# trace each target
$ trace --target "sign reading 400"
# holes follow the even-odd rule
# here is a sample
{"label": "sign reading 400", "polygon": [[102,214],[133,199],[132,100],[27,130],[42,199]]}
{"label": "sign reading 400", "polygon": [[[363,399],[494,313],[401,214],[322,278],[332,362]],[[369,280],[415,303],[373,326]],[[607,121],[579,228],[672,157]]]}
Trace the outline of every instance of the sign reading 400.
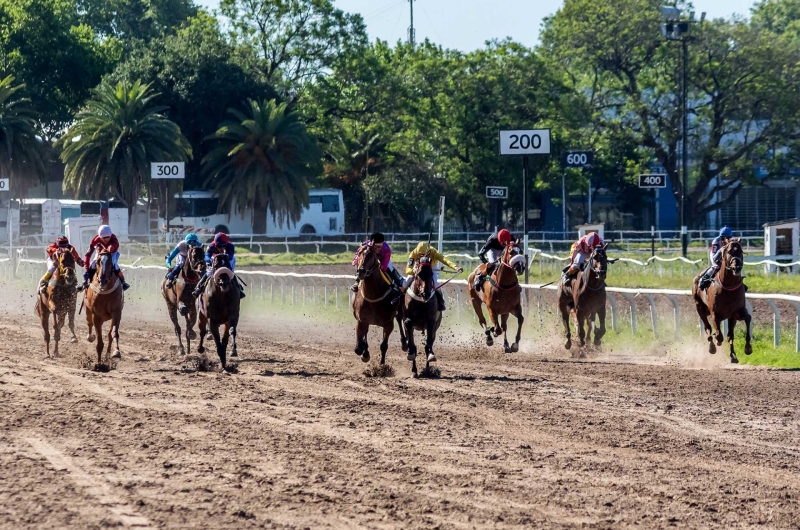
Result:
{"label": "sign reading 400", "polygon": [[639,174],[639,188],[666,188],[666,174],[659,174],[653,173],[651,174]]}
{"label": "sign reading 400", "polygon": [[500,155],[550,154],[550,129],[543,129],[541,130],[524,130],[500,131]]}
{"label": "sign reading 400", "polygon": [[155,162],[151,164],[151,179],[185,179],[185,162]]}

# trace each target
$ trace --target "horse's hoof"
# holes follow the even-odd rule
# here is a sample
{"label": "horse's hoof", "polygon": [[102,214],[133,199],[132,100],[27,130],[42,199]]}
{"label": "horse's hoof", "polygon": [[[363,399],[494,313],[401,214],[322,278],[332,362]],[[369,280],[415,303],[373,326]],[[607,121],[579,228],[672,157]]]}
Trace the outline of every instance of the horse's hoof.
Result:
{"label": "horse's hoof", "polygon": [[584,340],[580,340],[579,343],[579,347],[582,348],[586,346],[586,344]]}
{"label": "horse's hoof", "polygon": [[178,307],[178,311],[180,315],[185,317],[188,313],[189,312],[189,308],[187,306],[183,305]]}
{"label": "horse's hoof", "polygon": [[92,335],[88,335],[86,340],[90,343],[94,342],[95,338],[96,337]]}
{"label": "horse's hoof", "polygon": [[504,333],[502,329],[498,329],[494,331],[495,338],[496,337],[498,337]]}
{"label": "horse's hoof", "polygon": [[753,353],[753,349],[751,344],[746,344],[745,347],[745,353],[746,355],[750,355]]}
{"label": "horse's hoof", "polygon": [[415,361],[416,357],[416,353],[410,353],[410,351],[407,355],[407,360],[410,361]]}
{"label": "horse's hoof", "polygon": [[511,345],[511,349],[510,347],[512,353],[517,353],[519,350],[519,344],[516,342]]}
{"label": "horse's hoof", "polygon": [[512,350],[510,346],[506,344],[505,346],[504,344],[504,352],[507,353],[512,353]]}
{"label": "horse's hoof", "polygon": [[365,351],[360,357],[362,362],[364,363],[368,363],[370,360],[370,355],[368,351]]}
{"label": "horse's hoof", "polygon": [[428,363],[432,363],[437,361],[437,359],[434,353],[430,353],[427,357],[427,361]]}
{"label": "horse's hoof", "polygon": [[112,354],[111,357],[111,359],[120,359],[121,357],[121,353],[119,350],[115,350]]}
{"label": "horse's hoof", "polygon": [[203,354],[201,353],[205,353],[206,349],[204,346],[200,345],[199,345],[197,349],[197,352]]}
{"label": "horse's hoof", "polygon": [[233,350],[231,354],[231,357],[238,357],[238,354],[236,350]]}
{"label": "horse's hoof", "polygon": [[572,345],[572,343],[570,339],[567,339],[564,344],[564,348],[568,350],[570,350]]}
{"label": "horse's hoof", "polygon": [[730,359],[732,364],[737,364],[739,363],[738,359],[735,354],[731,354]]}
{"label": "horse's hoof", "polygon": [[179,350],[179,354],[180,356],[184,356],[186,353],[185,354],[185,349],[182,347],[180,347]]}
{"label": "horse's hoof", "polygon": [[78,339],[76,337],[72,337],[69,342],[74,344],[78,342]]}
{"label": "horse's hoof", "polygon": [[406,343],[402,343],[401,345],[401,349],[403,352],[407,352],[408,350],[408,344]]}
{"label": "horse's hoof", "polygon": [[194,330],[190,330],[188,331],[187,332],[187,338],[190,340],[195,340],[197,339],[197,335],[195,331]]}
{"label": "horse's hoof", "polygon": [[709,342],[709,353],[712,354],[716,354],[716,348],[713,342]]}

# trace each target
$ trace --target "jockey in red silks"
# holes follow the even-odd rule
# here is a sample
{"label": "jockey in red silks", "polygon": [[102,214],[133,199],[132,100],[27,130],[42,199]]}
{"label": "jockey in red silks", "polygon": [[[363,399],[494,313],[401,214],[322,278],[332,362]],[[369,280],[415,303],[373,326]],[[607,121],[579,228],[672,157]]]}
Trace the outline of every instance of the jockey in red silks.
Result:
{"label": "jockey in red silks", "polygon": [[588,233],[582,237],[571,246],[570,265],[564,269],[564,274],[563,279],[565,280],[575,275],[581,270],[583,265],[591,255],[595,248],[604,246],[604,242],[598,233]]}
{"label": "jockey in red silks", "polygon": [[79,266],[84,266],[84,262],[79,255],[77,251],[69,242],[68,238],[64,236],[59,236],[55,242],[48,246],[46,250],[47,258],[47,271],[40,281],[40,286],[39,291],[44,292],[50,279],[57,268],[57,264],[54,256],[58,251],[72,254],[75,261]]}
{"label": "jockey in red silks", "polygon": [[119,252],[119,242],[112,230],[108,225],[101,225],[98,229],[98,235],[93,238],[84,259],[84,266],[86,270],[84,274],[84,284],[78,287],[79,292],[87,287],[89,282],[96,272],[95,267],[95,261],[97,253],[103,249],[108,250],[111,254],[114,271],[122,283],[123,290],[127,290],[130,286],[126,282],[123,274],[118,264]]}
{"label": "jockey in red silks", "polygon": [[[227,234],[220,232],[215,235],[213,242],[208,245],[204,260],[209,265],[206,270],[205,274],[201,279],[197,287],[192,294],[197,299],[202,293],[210,276],[214,274],[213,265],[213,257],[219,254],[226,254],[229,262],[231,271],[235,271],[236,262],[234,245],[230,242]],[[235,282],[239,290],[241,299],[245,298],[246,295],[242,286],[237,279]]]}
{"label": "jockey in red silks", "polygon": [[[372,245],[375,250],[378,259],[380,263],[380,268],[382,272],[386,273],[391,281],[390,287],[395,291],[395,295],[392,301],[393,305],[399,302],[402,293],[400,290],[404,281],[402,277],[392,264],[392,252],[390,246],[386,243],[384,234],[375,231],[361,246],[357,251],[352,262],[352,266],[357,266],[361,247],[368,245]],[[359,280],[357,280],[351,287],[351,291],[357,292],[359,288]]]}

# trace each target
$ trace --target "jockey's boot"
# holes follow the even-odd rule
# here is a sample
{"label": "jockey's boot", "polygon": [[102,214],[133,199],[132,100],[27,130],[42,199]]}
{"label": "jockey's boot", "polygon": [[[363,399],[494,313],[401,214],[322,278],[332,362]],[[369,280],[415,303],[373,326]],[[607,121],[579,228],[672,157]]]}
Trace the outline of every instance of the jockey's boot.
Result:
{"label": "jockey's boot", "polygon": [[121,270],[116,270],[118,271],[115,271],[119,279],[120,279],[123,290],[124,291],[129,290],[130,286],[125,280],[124,275]]}
{"label": "jockey's boot", "polygon": [[439,308],[439,311],[445,311],[446,307],[444,299],[443,294],[440,290],[436,290],[435,293]]}
{"label": "jockey's boot", "polygon": [[79,293],[89,287],[89,279],[93,277],[95,273],[95,269],[91,268],[84,273],[84,280],[82,284],[77,286],[76,289]]}
{"label": "jockey's boot", "polygon": [[39,292],[43,293],[46,292],[49,280],[50,280],[52,275],[48,270],[41,279],[40,282],[39,288]]}
{"label": "jockey's boot", "polygon": [[705,290],[711,285],[713,277],[716,273],[713,267],[708,269],[701,277],[698,285],[701,290]]}
{"label": "jockey's boot", "polygon": [[473,287],[476,292],[481,292],[488,264],[482,264],[479,269],[474,279]]}
{"label": "jockey's boot", "polygon": [[191,295],[195,298],[199,298],[205,289],[206,283],[208,280],[208,276],[204,276],[198,284],[198,285],[194,290]]}
{"label": "jockey's boot", "polygon": [[354,284],[350,287],[350,290],[355,293],[356,291],[357,293],[359,289],[360,281],[358,280],[356,280]]}
{"label": "jockey's boot", "polygon": [[243,286],[237,281],[237,286],[239,290],[240,298],[240,299],[244,299],[246,296],[246,294]]}
{"label": "jockey's boot", "polygon": [[393,297],[391,303],[393,306],[398,304],[402,298],[404,294],[403,285],[404,280],[403,278],[396,269],[392,268],[389,275],[392,282],[391,287],[393,291]]}
{"label": "jockey's boot", "polygon": [[176,269],[170,268],[165,276],[167,280],[166,284],[164,285],[169,289],[170,289],[174,286],[175,278],[174,279]]}

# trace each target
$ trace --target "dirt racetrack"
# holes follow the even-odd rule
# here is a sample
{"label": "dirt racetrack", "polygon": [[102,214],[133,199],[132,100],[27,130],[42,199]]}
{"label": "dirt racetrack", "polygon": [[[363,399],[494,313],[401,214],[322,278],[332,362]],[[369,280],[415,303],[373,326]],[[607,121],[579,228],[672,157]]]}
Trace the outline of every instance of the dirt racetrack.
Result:
{"label": "dirt racetrack", "polygon": [[569,360],[558,348],[522,342],[526,353],[503,355],[500,350],[443,343],[438,349],[441,379],[414,379],[394,337],[388,357],[396,376],[369,379],[351,348],[352,326],[317,323],[309,316],[292,321],[249,315],[240,328],[239,374],[231,376],[182,369],[183,363],[169,347],[174,338],[160,307],[151,314],[126,307],[121,336],[124,359],[110,374],[82,369],[80,359],[89,348],[78,325],[80,343],[66,346],[62,359],[44,359],[40,330],[25,298],[0,308],[0,522],[2,528],[462,528],[709,528],[797,528],[800,524],[800,450],[797,373],[707,364],[698,369],[689,361],[613,354],[587,361]]}

